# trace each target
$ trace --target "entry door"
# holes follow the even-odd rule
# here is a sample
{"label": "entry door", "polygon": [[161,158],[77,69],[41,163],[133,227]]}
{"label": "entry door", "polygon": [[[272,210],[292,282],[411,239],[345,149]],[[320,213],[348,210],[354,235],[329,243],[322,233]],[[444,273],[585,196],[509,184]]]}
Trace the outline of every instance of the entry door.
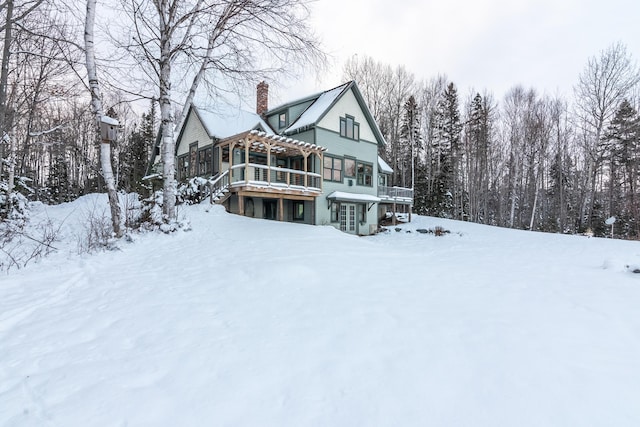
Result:
{"label": "entry door", "polygon": [[356,216],[357,210],[355,204],[341,203],[340,206],[340,230],[352,234],[357,234],[357,227]]}
{"label": "entry door", "polygon": [[275,200],[264,199],[263,202],[263,218],[265,219],[276,220],[277,218],[277,201]]}

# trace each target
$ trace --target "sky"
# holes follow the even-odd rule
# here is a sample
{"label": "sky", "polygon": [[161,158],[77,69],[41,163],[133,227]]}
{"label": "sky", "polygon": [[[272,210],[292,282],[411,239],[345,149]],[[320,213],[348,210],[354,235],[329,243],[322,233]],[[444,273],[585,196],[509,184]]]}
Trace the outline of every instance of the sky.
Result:
{"label": "sky", "polygon": [[380,62],[394,66],[403,65],[420,80],[444,74],[455,83],[461,93],[488,90],[499,98],[512,87],[518,84],[536,89],[541,93],[571,95],[573,87],[589,59],[616,42],[623,42],[634,59],[640,59],[640,25],[636,24],[640,13],[640,2],[633,0],[610,0],[606,2],[590,0],[452,0],[443,1],[399,0],[392,2],[385,0],[318,0],[312,4],[312,24],[330,57],[328,71],[317,77],[310,69],[301,80],[275,89],[274,96],[284,101],[341,84],[342,67],[345,60],[354,55],[369,56]]}

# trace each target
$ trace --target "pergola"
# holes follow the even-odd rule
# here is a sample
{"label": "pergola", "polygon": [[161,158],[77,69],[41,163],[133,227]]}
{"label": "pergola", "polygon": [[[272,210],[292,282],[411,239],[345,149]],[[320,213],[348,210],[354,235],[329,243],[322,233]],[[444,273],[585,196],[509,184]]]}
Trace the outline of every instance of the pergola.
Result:
{"label": "pergola", "polygon": [[[318,145],[278,135],[271,135],[253,129],[221,140],[216,145],[222,149],[228,146],[229,152],[229,169],[231,176],[230,182],[234,188],[233,171],[239,169],[244,170],[243,188],[237,188],[239,199],[239,214],[244,215],[244,197],[265,197],[265,194],[278,199],[279,203],[280,220],[283,220],[283,202],[285,198],[301,200],[312,200],[319,195],[322,189],[322,179],[320,174],[308,170],[308,158],[314,155],[318,157],[320,168],[322,168],[323,154],[327,149]],[[303,170],[295,170],[277,167],[271,164],[272,154],[283,157],[303,157]],[[250,168],[260,169],[266,171],[266,180],[254,181],[249,180]],[[260,153],[266,155],[266,166],[249,163],[250,153]],[[234,164],[233,151],[237,148],[245,149],[244,163]],[[272,171],[285,174],[286,178],[285,182],[278,183],[272,182]],[[303,181],[296,185],[290,181],[293,175]],[[219,162],[222,163],[222,155]],[[317,182],[318,185],[311,185]]]}

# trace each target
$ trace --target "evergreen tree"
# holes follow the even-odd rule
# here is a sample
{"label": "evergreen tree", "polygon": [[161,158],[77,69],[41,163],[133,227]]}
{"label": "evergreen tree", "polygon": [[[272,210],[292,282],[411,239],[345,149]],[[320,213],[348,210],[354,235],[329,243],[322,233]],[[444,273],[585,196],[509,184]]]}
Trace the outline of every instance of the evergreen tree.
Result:
{"label": "evergreen tree", "polygon": [[467,145],[466,149],[467,159],[467,173],[469,200],[468,212],[471,220],[475,222],[487,223],[488,219],[489,181],[488,171],[489,157],[489,147],[490,143],[489,134],[489,109],[481,95],[478,92],[474,97],[469,108],[469,116],[466,126],[466,137]]}
{"label": "evergreen tree", "polygon": [[126,147],[121,153],[121,182],[120,186],[126,190],[141,193],[146,191],[142,179],[145,175],[152,147],[154,146],[156,113],[155,103],[152,101],[150,109],[147,113],[142,114],[140,125],[136,125],[134,129],[127,138]]}
{"label": "evergreen tree", "polygon": [[70,185],[69,172],[66,159],[62,153],[57,153],[53,160],[47,184],[49,195],[49,202],[55,204],[71,201],[75,198],[71,193],[69,186]]}
{"label": "evergreen tree", "polygon": [[401,181],[399,185],[405,187],[415,187],[416,158],[420,148],[422,140],[420,129],[420,111],[413,94],[407,101],[404,106],[401,129],[400,139],[400,143],[398,151],[400,160],[399,164]]}
{"label": "evergreen tree", "polygon": [[621,102],[603,138],[605,157],[608,161],[609,167],[608,201],[609,203],[607,215],[617,216],[618,231],[625,237],[638,236],[639,232],[638,225],[638,214],[639,214],[635,192],[637,191],[638,169],[640,158],[638,151],[640,147],[640,120],[636,111],[626,99]]}
{"label": "evergreen tree", "polygon": [[430,186],[431,187],[428,211],[431,215],[456,218],[460,218],[462,214],[463,195],[460,174],[460,160],[462,156],[461,143],[460,144],[462,127],[460,120],[457,91],[454,84],[450,83],[443,92],[433,119],[434,132],[431,150],[432,154],[433,182]]}

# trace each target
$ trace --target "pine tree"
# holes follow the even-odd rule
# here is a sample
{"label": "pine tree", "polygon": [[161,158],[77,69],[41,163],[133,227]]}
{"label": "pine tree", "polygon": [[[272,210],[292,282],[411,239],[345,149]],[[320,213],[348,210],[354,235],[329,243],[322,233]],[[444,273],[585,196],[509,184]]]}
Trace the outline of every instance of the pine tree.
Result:
{"label": "pine tree", "polygon": [[462,153],[461,144],[461,134],[462,126],[459,112],[457,91],[454,84],[450,83],[445,90],[442,95],[433,119],[433,125],[434,133],[431,150],[432,154],[433,182],[430,186],[431,187],[428,211],[432,215],[458,218],[462,217],[464,198],[462,192],[460,169]]}
{"label": "pine tree", "polygon": [[414,188],[415,184],[416,158],[420,148],[422,139],[420,129],[420,111],[413,94],[407,101],[404,106],[401,129],[399,150],[398,148],[400,161],[398,162],[401,170],[401,181],[398,185]]}
{"label": "pine tree", "polygon": [[137,125],[127,138],[126,149],[121,151],[121,187],[128,191],[142,193],[146,191],[142,178],[145,176],[146,170],[150,156],[150,151],[153,146],[155,138],[155,128],[156,114],[155,103],[152,102],[149,112],[142,114],[140,125]]}
{"label": "pine tree", "polygon": [[638,208],[635,193],[637,191],[638,169],[640,158],[638,151],[640,147],[640,120],[636,111],[626,99],[621,102],[603,138],[603,148],[606,152],[605,156],[609,164],[609,178],[608,215],[617,216],[620,232],[626,237],[637,236],[640,231],[638,227]]}
{"label": "pine tree", "polygon": [[474,97],[469,108],[469,118],[466,124],[466,137],[467,145],[466,149],[467,159],[467,173],[469,205],[468,207],[470,219],[475,222],[487,223],[488,219],[489,179],[488,172],[490,140],[489,135],[489,110],[485,101],[478,92]]}
{"label": "pine tree", "polygon": [[49,202],[55,204],[71,201],[74,198],[70,191],[69,186],[70,182],[69,177],[69,172],[65,158],[61,152],[55,155],[53,160],[47,184],[49,195]]}

